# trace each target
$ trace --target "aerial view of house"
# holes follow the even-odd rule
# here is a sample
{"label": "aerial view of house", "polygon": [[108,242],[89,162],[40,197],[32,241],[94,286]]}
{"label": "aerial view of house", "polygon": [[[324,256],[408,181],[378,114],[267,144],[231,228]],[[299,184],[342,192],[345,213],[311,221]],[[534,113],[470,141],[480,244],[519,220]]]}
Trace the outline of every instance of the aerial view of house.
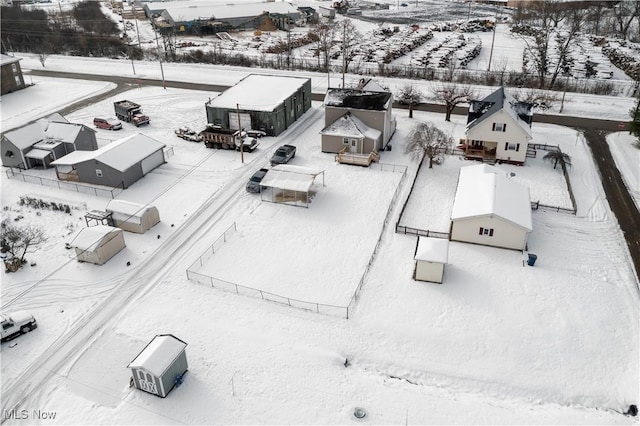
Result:
{"label": "aerial view of house", "polygon": [[403,3],[186,0],[150,1],[0,1],[2,66],[0,214],[1,304],[0,423],[8,425],[278,425],[283,424],[368,425],[551,424],[637,425],[640,396],[640,90],[640,9],[636,1],[546,1],[422,0]]}

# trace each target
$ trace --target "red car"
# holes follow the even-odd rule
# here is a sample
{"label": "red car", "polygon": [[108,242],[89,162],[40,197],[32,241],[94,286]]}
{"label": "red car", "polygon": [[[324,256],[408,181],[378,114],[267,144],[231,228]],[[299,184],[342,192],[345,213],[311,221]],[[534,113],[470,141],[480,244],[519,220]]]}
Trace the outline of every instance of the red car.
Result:
{"label": "red car", "polygon": [[108,130],[118,130],[122,129],[122,125],[120,121],[114,118],[106,118],[108,119],[100,118],[94,118],[93,123],[95,127]]}

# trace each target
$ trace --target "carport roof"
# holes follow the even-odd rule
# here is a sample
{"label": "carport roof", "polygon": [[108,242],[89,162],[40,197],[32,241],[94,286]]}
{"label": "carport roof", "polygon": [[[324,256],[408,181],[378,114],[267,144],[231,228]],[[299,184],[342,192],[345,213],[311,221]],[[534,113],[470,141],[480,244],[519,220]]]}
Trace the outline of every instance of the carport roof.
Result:
{"label": "carport roof", "polygon": [[81,250],[93,250],[107,235],[121,233],[123,229],[102,225],[95,226],[84,228],[79,232],[72,242],[71,245]]}
{"label": "carport roof", "polygon": [[269,170],[260,184],[262,186],[301,192],[308,192],[312,185],[316,176],[324,172],[320,170],[300,166],[282,165],[278,165]]}

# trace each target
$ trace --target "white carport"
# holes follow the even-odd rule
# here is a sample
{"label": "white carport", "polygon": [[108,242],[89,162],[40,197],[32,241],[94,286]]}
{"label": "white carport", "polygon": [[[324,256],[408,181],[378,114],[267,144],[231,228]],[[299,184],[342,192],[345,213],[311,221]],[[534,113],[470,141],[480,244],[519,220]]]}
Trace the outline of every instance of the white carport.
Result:
{"label": "white carport", "polygon": [[75,249],[77,260],[80,262],[86,262],[98,265],[102,265],[114,256],[126,246],[122,229],[112,227],[104,225],[98,225],[92,227],[84,228],[80,231],[71,244]]}
{"label": "white carport", "polygon": [[307,207],[316,193],[320,184],[316,182],[316,178],[322,174],[322,182],[321,186],[324,186],[324,170],[319,170],[306,167],[287,165],[276,165],[265,176],[261,183],[261,199],[264,201],[287,204],[297,206]]}
{"label": "white carport", "polygon": [[448,256],[449,240],[445,239],[426,237],[419,237],[414,258],[416,262],[415,277],[415,281],[423,281],[439,283],[443,282],[444,266],[448,260]]}

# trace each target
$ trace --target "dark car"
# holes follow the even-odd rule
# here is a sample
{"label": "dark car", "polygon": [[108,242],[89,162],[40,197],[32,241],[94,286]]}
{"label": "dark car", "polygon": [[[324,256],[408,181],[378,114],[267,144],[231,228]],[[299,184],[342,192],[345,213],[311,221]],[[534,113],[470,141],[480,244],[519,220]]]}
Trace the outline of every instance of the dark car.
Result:
{"label": "dark car", "polygon": [[110,130],[118,130],[122,129],[122,125],[120,121],[114,118],[94,118],[93,123],[97,128],[105,129]]}
{"label": "dark car", "polygon": [[264,131],[259,130],[250,129],[245,131],[245,132],[249,137],[256,138],[260,138],[267,135],[266,134]]}
{"label": "dark car", "polygon": [[249,181],[246,185],[246,190],[251,193],[260,193],[260,184],[268,171],[265,167],[256,172],[252,175]]}
{"label": "dark car", "polygon": [[272,166],[282,164],[288,163],[291,159],[295,157],[296,150],[295,146],[285,144],[278,148],[272,156],[270,161]]}

